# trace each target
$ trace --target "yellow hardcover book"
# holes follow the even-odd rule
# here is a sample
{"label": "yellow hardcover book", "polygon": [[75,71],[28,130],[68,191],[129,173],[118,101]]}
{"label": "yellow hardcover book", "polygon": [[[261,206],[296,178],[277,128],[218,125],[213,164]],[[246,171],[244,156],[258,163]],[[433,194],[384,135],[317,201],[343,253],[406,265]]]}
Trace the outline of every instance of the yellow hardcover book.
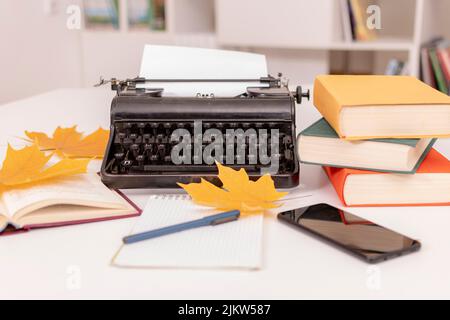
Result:
{"label": "yellow hardcover book", "polygon": [[338,134],[340,138],[351,140],[358,140],[380,138],[427,138],[450,137],[450,97],[427,85],[414,77],[404,76],[351,75],[321,75],[316,77],[314,84],[314,104],[323,116]]}

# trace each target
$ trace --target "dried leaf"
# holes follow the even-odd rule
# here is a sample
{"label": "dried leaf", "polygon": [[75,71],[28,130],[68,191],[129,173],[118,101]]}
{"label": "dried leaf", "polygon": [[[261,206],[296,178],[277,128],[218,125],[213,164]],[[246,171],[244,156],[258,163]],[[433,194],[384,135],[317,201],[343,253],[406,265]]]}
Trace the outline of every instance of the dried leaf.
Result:
{"label": "dried leaf", "polygon": [[100,128],[91,134],[84,136],[83,133],[77,131],[76,126],[69,128],[64,128],[58,127],[54,132],[51,138],[44,133],[40,132],[25,132],[26,136],[33,141],[35,141],[42,149],[49,150],[54,150],[58,156],[62,157],[77,158],[99,158],[103,157],[109,137],[109,130],[105,130]]}
{"label": "dried leaf", "polygon": [[8,145],[6,157],[0,170],[0,188],[15,186],[37,182],[50,179],[74,174],[85,173],[90,159],[64,159],[51,166],[46,166],[52,155],[46,155],[45,152],[40,151],[37,145],[33,144],[17,151]]}
{"label": "dried leaf", "polygon": [[178,184],[192,197],[193,201],[201,205],[214,207],[221,210],[240,210],[242,214],[259,213],[269,209],[279,207],[272,202],[280,199],[286,195],[286,192],[277,192],[274,186],[274,183],[270,175],[265,175],[261,177],[256,181],[251,181],[243,168],[237,171],[216,162],[219,172],[219,178],[223,184],[222,189],[202,179],[200,183]]}

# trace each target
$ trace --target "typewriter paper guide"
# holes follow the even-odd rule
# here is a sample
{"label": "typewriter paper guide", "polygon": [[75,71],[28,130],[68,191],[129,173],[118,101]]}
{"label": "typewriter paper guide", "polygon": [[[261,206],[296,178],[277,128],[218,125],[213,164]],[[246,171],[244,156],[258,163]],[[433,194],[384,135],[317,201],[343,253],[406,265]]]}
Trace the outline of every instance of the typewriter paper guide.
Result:
{"label": "typewriter paper guide", "polygon": [[[223,50],[168,46],[146,45],[144,51],[141,64],[140,77],[155,80],[160,79],[164,80],[177,79],[205,79],[205,82],[151,82],[138,87],[143,88],[164,88],[163,96],[178,96],[189,97],[199,94],[212,94],[218,97],[233,97],[246,92],[247,87],[257,87],[268,86],[257,81],[250,82],[245,80],[259,79],[268,75],[266,59],[264,55],[249,53]],[[234,80],[244,80],[235,82],[217,82],[207,81],[216,79]]]}

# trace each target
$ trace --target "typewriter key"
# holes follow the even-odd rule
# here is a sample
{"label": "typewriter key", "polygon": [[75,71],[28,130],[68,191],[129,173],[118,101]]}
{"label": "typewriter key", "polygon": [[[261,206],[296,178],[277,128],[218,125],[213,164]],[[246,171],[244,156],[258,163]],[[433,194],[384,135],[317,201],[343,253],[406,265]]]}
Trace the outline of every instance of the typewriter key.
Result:
{"label": "typewriter key", "polygon": [[161,153],[159,154],[163,153],[164,155],[166,147],[165,144],[159,144],[158,147],[158,151]]}
{"label": "typewriter key", "polygon": [[120,143],[123,143],[124,138],[125,140],[126,135],[125,133],[119,132],[117,136],[119,139]]}
{"label": "typewriter key", "polygon": [[150,139],[151,135],[147,133],[145,134],[143,134],[142,137],[143,137],[143,141],[144,143],[148,143]]}
{"label": "typewriter key", "polygon": [[120,162],[121,161],[122,161],[125,155],[124,153],[115,153],[114,156],[115,159]]}
{"label": "typewriter key", "polygon": [[131,139],[134,143],[138,137],[138,134],[134,133],[131,133],[129,136],[130,140]]}
{"label": "typewriter key", "polygon": [[130,160],[123,160],[121,163],[122,167],[126,169],[130,168],[132,165],[132,161]]}
{"label": "typewriter key", "polygon": [[154,142],[161,142],[164,136],[164,135],[160,133],[161,134],[157,134],[156,137],[156,141]]}
{"label": "typewriter key", "polygon": [[139,150],[140,146],[137,144],[133,144],[130,146],[130,150],[132,151],[134,157],[136,158],[139,152]]}
{"label": "typewriter key", "polygon": [[145,157],[144,155],[139,155],[136,157],[136,161],[137,161],[139,166],[142,167],[144,165]]}

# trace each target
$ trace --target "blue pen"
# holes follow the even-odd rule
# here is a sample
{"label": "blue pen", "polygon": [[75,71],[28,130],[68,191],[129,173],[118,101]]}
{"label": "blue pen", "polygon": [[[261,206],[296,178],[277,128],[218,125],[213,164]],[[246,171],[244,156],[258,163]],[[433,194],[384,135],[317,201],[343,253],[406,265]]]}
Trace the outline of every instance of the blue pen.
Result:
{"label": "blue pen", "polygon": [[182,231],[194,228],[206,226],[213,226],[224,223],[233,221],[238,219],[240,215],[240,210],[234,210],[209,216],[196,220],[179,224],[161,228],[133,235],[128,236],[122,239],[125,244],[130,244],[157,237]]}

